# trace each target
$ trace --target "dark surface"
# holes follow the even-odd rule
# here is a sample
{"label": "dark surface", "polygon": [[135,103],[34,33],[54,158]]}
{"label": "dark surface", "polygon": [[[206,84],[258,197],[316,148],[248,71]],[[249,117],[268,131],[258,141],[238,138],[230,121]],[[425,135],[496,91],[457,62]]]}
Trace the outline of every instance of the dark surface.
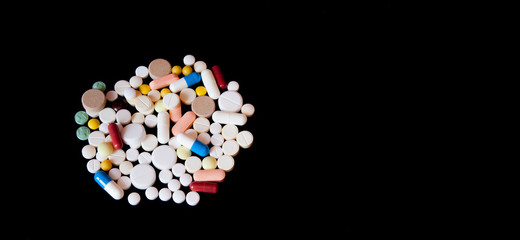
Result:
{"label": "dark surface", "polygon": [[[29,41],[29,51],[23,53],[36,63],[39,77],[31,80],[38,88],[36,94],[44,100],[33,108],[41,120],[37,126],[44,134],[36,151],[27,153],[39,162],[31,165],[30,192],[24,196],[25,217],[18,221],[27,227],[26,238],[35,239],[43,236],[72,237],[123,237],[152,234],[175,238],[177,234],[191,236],[219,234],[232,237],[303,236],[331,236],[341,238],[360,233],[358,226],[363,225],[365,213],[371,213],[369,209],[377,205],[366,194],[371,183],[366,168],[375,151],[371,145],[378,141],[373,129],[377,127],[374,119],[382,117],[374,103],[374,97],[381,89],[379,76],[385,69],[373,69],[375,62],[385,61],[380,39],[385,38],[386,23],[373,25],[374,12],[385,13],[385,6],[352,6],[306,5],[289,7],[259,3],[242,6],[237,10],[220,5],[201,7],[195,12],[185,11],[195,6],[139,6],[134,9],[102,8],[90,11],[65,11],[51,15],[32,27],[45,29],[38,41]],[[86,170],[86,161],[81,155],[81,148],[88,142],[78,140],[74,134],[78,126],[74,121],[74,113],[82,109],[80,97],[95,81],[104,81],[111,90],[116,81],[132,77],[137,66],[146,65],[155,58],[165,58],[175,65],[182,65],[182,57],[190,53],[210,66],[220,65],[227,81],[237,80],[245,103],[252,103],[257,110],[244,127],[238,128],[250,130],[256,139],[250,149],[241,149],[235,160],[235,169],[226,176],[217,194],[201,193],[201,201],[196,207],[157,200],[149,201],[140,189],[141,201],[138,206],[129,206],[126,197],[135,188],[126,191],[123,200],[115,201],[94,182],[93,175]],[[164,186],[157,180],[156,187]]]}

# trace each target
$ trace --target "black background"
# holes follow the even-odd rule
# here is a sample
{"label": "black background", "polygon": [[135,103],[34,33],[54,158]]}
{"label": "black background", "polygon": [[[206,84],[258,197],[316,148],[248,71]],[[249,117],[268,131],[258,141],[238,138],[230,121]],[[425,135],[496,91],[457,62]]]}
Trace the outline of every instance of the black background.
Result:
{"label": "black background", "polygon": [[[36,140],[31,140],[36,149],[21,149],[30,161],[28,166],[31,176],[23,181],[27,187],[21,189],[23,216],[15,221],[28,229],[22,234],[33,240],[42,236],[72,238],[79,236],[93,237],[166,236],[174,238],[179,234],[189,236],[223,235],[231,237],[304,236],[346,236],[371,233],[364,225],[379,205],[371,173],[381,140],[377,129],[383,128],[377,120],[384,117],[380,95],[387,83],[380,77],[388,73],[387,60],[391,23],[391,6],[384,4],[361,6],[354,5],[302,4],[290,6],[261,2],[244,4],[179,5],[138,4],[126,7],[97,5],[73,6],[40,14],[33,24],[21,27],[24,37],[19,39],[24,47],[13,44],[21,74],[34,86],[38,101],[28,100],[32,111],[27,113],[26,119],[39,119],[20,122],[31,127],[28,134],[42,135]],[[227,81],[237,81],[245,103],[252,103],[257,110],[243,128],[253,132],[255,141],[250,149],[242,149],[237,156],[235,169],[227,175],[218,194],[201,194],[201,202],[196,207],[157,200],[149,201],[140,190],[141,203],[131,207],[125,197],[118,201],[114,200],[95,183],[81,154],[81,148],[87,143],[76,139],[74,113],[81,109],[80,95],[98,81],[104,81],[111,90],[116,81],[131,78],[137,66],[146,65],[155,58],[165,58],[175,65],[182,65],[182,57],[189,53],[211,66],[220,64]]]}

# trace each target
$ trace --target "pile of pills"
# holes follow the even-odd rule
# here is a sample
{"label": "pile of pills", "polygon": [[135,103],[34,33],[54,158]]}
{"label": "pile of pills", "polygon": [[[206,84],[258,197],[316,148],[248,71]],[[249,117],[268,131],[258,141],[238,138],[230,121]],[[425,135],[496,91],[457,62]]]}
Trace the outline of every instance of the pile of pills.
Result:
{"label": "pile of pills", "polygon": [[[94,180],[117,201],[125,196],[125,190],[129,190],[133,186],[136,190],[127,195],[128,202],[132,205],[136,205],[140,202],[142,194],[141,189],[148,200],[158,199],[178,203],[186,202],[190,206],[196,206],[200,199],[199,193],[216,193],[220,182],[224,181],[226,174],[234,169],[235,162],[234,158],[241,148],[246,149],[252,145],[253,135],[248,130],[241,130],[255,110],[253,104],[244,104],[237,81],[226,82],[219,66],[215,65],[208,69],[204,61],[195,61],[195,56],[187,55],[183,58],[184,68],[178,65],[172,66],[166,59],[155,59],[146,66],[136,67],[135,75],[128,80],[121,80],[115,83],[114,90],[108,90],[106,84],[100,81],[93,84],[92,89],[85,91],[81,98],[84,109],[75,113],[75,122],[80,125],[76,132],[78,139],[89,142],[82,149],[82,155],[87,161],[87,170],[94,175]],[[158,190],[157,179],[164,185]],[[183,112],[182,106],[192,109]],[[149,76],[152,80],[146,85]]]}

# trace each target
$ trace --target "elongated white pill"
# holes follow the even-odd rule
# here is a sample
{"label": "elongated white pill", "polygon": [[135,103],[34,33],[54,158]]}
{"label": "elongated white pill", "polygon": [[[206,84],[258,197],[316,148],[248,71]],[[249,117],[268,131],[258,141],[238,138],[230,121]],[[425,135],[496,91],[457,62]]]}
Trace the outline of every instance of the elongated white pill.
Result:
{"label": "elongated white pill", "polygon": [[247,117],[243,114],[239,113],[220,111],[215,111],[212,115],[212,117],[213,121],[218,123],[225,124],[232,124],[240,126],[244,125],[247,121]]}
{"label": "elongated white pill", "polygon": [[159,142],[159,143],[164,144],[168,143],[170,139],[170,134],[169,136],[170,130],[170,120],[169,113],[165,111],[161,112],[159,112],[157,116],[157,138]]}
{"label": "elongated white pill", "polygon": [[216,81],[213,74],[211,70],[207,69],[201,71],[201,76],[203,84],[205,87],[207,91],[208,96],[215,100],[219,98],[220,94]]}

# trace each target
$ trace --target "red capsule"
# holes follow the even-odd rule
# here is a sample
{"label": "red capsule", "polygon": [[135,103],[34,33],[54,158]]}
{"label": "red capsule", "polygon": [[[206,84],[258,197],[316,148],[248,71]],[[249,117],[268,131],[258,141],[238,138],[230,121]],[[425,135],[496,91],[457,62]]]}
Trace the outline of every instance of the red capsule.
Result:
{"label": "red capsule", "polygon": [[218,183],[212,182],[192,182],[190,185],[190,189],[193,191],[197,192],[212,193],[216,193],[218,190]]}
{"label": "red capsule", "polygon": [[224,78],[221,70],[219,66],[218,65],[214,65],[212,68],[213,73],[216,80],[220,89],[225,89],[227,88],[227,84]]}
{"label": "red capsule", "polygon": [[109,136],[110,135],[114,149],[121,149],[123,146],[123,142],[121,136],[119,132],[119,128],[118,127],[115,123],[112,123],[108,125]]}

